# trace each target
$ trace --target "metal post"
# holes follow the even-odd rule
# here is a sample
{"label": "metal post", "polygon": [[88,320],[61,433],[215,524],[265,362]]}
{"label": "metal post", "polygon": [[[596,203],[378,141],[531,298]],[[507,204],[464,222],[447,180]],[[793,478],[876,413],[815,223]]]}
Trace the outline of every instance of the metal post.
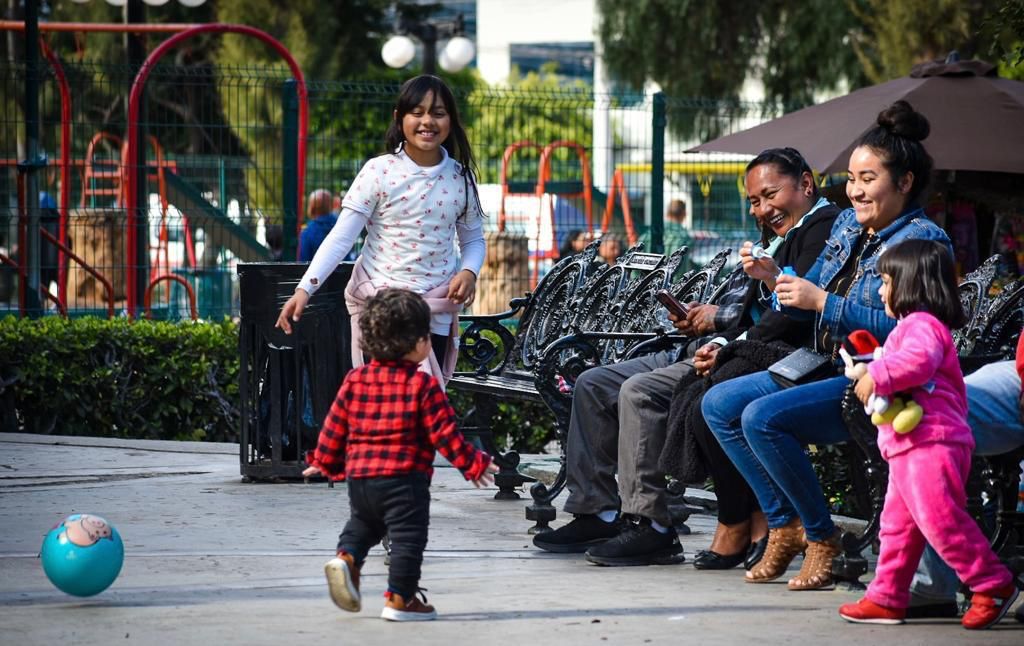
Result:
{"label": "metal post", "polygon": [[26,71],[24,104],[25,122],[26,159],[20,163],[18,169],[25,177],[24,206],[28,221],[24,248],[19,250],[27,270],[25,289],[25,313],[30,317],[37,317],[43,314],[40,291],[40,265],[41,261],[39,195],[36,171],[46,164],[39,151],[40,126],[39,105],[39,32],[38,28],[39,0],[25,0],[25,51]]}
{"label": "metal post", "polygon": [[417,33],[417,34],[423,45],[423,74],[436,75],[436,49],[438,37],[438,32],[436,26],[426,22]]}
{"label": "metal post", "polygon": [[650,227],[651,251],[655,253],[664,253],[663,234],[664,224],[663,220],[664,216],[664,169],[665,147],[666,109],[666,97],[661,91],[652,96],[652,129],[651,186],[650,202],[651,216]]}
{"label": "metal post", "polygon": [[297,148],[299,113],[298,106],[297,83],[295,79],[289,79],[284,82],[282,90],[283,128],[282,145],[282,161],[283,240],[282,259],[297,259],[298,217],[297,208],[299,191],[297,170],[298,166]]}
{"label": "metal post", "polygon": [[[143,303],[149,283],[149,231],[148,220],[149,196],[147,184],[148,168],[148,144],[145,125],[142,117],[145,113],[145,100],[143,96],[139,111],[140,118],[134,125],[138,132],[138,151],[136,155],[137,166],[126,171],[136,174],[136,184],[138,188],[135,194],[135,204],[126,204],[126,208],[136,210],[135,231],[135,266],[127,269],[135,273],[135,305]],[[140,68],[146,57],[145,49],[140,35],[126,32],[124,42],[132,79]],[[145,22],[145,8],[141,0],[127,0],[124,9],[124,20],[126,25]],[[131,84],[129,82],[129,93],[126,93],[126,113]],[[130,316],[136,316],[138,312],[130,312]]]}

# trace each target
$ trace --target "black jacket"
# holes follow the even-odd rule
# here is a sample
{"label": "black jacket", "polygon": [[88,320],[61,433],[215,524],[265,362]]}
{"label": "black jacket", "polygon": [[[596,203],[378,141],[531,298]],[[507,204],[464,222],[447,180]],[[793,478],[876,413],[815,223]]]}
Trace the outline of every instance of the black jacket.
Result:
{"label": "black jacket", "polygon": [[[768,308],[763,310],[759,321],[755,324],[751,313],[754,308],[766,308],[770,294],[761,281],[754,281],[747,293],[739,320],[735,325],[719,335],[731,341],[747,330],[747,339],[765,342],[782,341],[794,347],[809,346],[813,340],[814,324],[813,317],[798,319]],[[780,267],[792,266],[799,276],[805,275],[815,263],[830,235],[833,222],[841,210],[830,203],[816,211],[796,230],[794,234],[782,243],[774,255],[775,262]]]}

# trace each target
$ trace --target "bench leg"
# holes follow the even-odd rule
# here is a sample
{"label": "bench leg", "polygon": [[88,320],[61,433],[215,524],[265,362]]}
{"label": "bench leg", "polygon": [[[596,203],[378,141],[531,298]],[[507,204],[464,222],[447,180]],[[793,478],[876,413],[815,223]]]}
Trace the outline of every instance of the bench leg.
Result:
{"label": "bench leg", "polygon": [[995,526],[990,542],[993,551],[1005,561],[1015,574],[1020,574],[1024,565],[1024,513],[1016,511],[1019,493],[1020,461],[1024,455],[1024,451],[1019,450],[1009,454],[982,458],[984,465],[981,475],[984,490],[996,505]]}
{"label": "bench leg", "polygon": [[853,442],[847,444],[848,450],[859,456],[860,460],[850,460],[854,468],[859,463],[863,465],[868,498],[870,502],[870,517],[868,525],[860,535],[853,532],[845,532],[840,540],[844,551],[832,560],[832,574],[835,581],[842,583],[853,589],[864,589],[865,585],[858,579],[868,572],[868,561],[863,555],[865,550],[873,546],[877,541],[881,515],[888,483],[888,468],[878,451],[875,436],[876,431],[854,395],[852,387],[847,392],[843,402],[843,414]]}
{"label": "bench leg", "polygon": [[494,497],[495,500],[520,500],[518,491],[524,484],[536,482],[535,478],[523,474],[518,471],[521,456],[515,451],[501,452],[494,441],[491,424],[497,412],[497,408],[493,401],[486,397],[474,396],[474,407],[466,414],[466,420],[471,420],[471,425],[461,426],[460,430],[465,435],[478,437],[480,445],[491,457],[500,470],[495,476],[495,485],[499,488]]}
{"label": "bench leg", "polygon": [[528,530],[529,534],[542,533],[553,530],[548,524],[556,518],[556,510],[552,503],[566,486],[566,464],[564,450],[560,458],[560,467],[555,479],[550,487],[538,481],[529,489],[533,502],[525,508],[526,519],[536,523]]}

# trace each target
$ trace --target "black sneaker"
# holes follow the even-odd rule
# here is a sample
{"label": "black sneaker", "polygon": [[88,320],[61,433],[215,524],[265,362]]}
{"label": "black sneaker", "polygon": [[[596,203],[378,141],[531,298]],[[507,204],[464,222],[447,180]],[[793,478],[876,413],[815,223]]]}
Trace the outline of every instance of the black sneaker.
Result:
{"label": "black sneaker", "polygon": [[614,537],[619,533],[620,525],[619,521],[606,522],[595,515],[577,515],[572,521],[557,529],[535,535],[533,541],[535,546],[546,551],[561,553],[584,553],[589,548],[600,544]]}
{"label": "black sneaker", "polygon": [[662,565],[682,563],[685,559],[676,531],[670,527],[666,533],[660,533],[652,527],[649,520],[641,518],[638,522],[623,523],[623,529],[616,537],[589,549],[585,555],[586,560],[595,564],[607,566],[637,566],[658,564]]}

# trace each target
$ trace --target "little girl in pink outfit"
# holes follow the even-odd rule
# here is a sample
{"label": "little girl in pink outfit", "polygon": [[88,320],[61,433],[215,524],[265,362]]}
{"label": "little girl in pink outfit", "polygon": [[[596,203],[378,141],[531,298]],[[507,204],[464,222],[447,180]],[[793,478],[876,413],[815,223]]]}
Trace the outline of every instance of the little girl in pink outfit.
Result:
{"label": "little girl in pink outfit", "polygon": [[890,396],[906,390],[925,412],[921,422],[907,434],[896,433],[890,423],[879,426],[877,442],[882,455],[889,465],[889,482],[879,529],[881,546],[875,576],[862,600],[839,609],[842,618],[855,623],[902,624],[909,601],[909,586],[927,541],[973,592],[971,606],[961,621],[966,629],[985,629],[1001,620],[1019,594],[1011,572],[999,561],[975,521],[966,511],[965,485],[970,469],[974,439],[968,426],[966,389],[950,330],[964,324],[965,316],[960,303],[951,255],[947,247],[934,241],[909,240],[887,249],[876,264],[883,282],[880,293],[888,315],[900,321],[884,343],[884,356],[868,364],[868,371],[855,385],[857,397],[866,403],[871,394]]}

